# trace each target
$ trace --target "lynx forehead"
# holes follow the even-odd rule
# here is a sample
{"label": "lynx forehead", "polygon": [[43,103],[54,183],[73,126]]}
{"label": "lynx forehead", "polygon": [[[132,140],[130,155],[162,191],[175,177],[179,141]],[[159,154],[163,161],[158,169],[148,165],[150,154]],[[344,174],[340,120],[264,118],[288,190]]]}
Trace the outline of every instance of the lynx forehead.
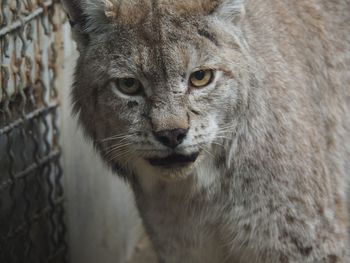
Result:
{"label": "lynx forehead", "polygon": [[[139,21],[138,19],[146,14],[151,11],[153,12],[157,11],[157,12],[161,11],[178,15],[183,15],[187,14],[194,15],[206,15],[213,11],[219,5],[220,1],[218,0],[152,0],[107,0],[103,1],[100,1],[100,3],[97,2],[105,13],[107,17],[118,19],[122,21],[125,19],[129,19],[124,21],[135,23],[131,21]],[[87,1],[87,5],[91,4],[91,10],[96,5],[96,1]],[[134,16],[131,19],[130,15]]]}
{"label": "lynx forehead", "polygon": [[350,2],[346,0],[297,1],[287,0],[160,0],[156,1],[136,0],[63,0],[69,14],[80,55],[77,65],[73,90],[74,108],[86,133],[94,142],[104,161],[131,184],[135,194],[138,207],[161,263],[204,263],[239,262],[286,263],[349,262],[348,210],[347,187],[350,168],[350,89],[350,27],[343,26],[350,23]]}

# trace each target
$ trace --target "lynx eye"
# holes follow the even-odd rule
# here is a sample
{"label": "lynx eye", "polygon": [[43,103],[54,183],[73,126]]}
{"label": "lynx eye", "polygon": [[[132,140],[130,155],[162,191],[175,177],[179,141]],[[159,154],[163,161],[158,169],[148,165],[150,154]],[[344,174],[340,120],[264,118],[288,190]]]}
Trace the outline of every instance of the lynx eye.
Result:
{"label": "lynx eye", "polygon": [[200,88],[208,85],[212,82],[214,75],[214,74],[213,70],[209,69],[205,69],[207,70],[199,70],[192,73],[190,77],[190,83],[193,87]]}
{"label": "lynx eye", "polygon": [[117,80],[117,86],[120,91],[125,94],[130,95],[136,95],[141,92],[141,88],[142,88],[141,82],[136,79],[132,78],[122,78]]}

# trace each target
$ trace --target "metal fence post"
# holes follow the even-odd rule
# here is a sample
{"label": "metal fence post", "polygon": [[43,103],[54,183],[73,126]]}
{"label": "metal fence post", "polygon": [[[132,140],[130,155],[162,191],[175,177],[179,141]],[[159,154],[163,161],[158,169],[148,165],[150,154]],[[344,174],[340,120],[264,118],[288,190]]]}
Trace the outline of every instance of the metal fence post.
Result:
{"label": "metal fence post", "polygon": [[63,263],[67,261],[66,227],[64,221],[64,202],[62,182],[63,173],[60,161],[61,151],[59,143],[60,128],[58,124],[60,108],[58,97],[58,90],[55,85],[57,74],[58,60],[61,53],[62,43],[62,37],[61,33],[64,16],[58,1],[44,0],[1,0],[0,7],[0,262],[8,263],[17,262],[25,263],[52,262]]}

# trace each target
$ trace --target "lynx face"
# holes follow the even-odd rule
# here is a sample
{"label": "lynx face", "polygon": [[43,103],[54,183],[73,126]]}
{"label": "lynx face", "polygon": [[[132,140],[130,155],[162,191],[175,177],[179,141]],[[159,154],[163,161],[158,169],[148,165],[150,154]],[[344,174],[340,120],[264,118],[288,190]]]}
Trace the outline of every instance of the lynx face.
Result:
{"label": "lynx face", "polygon": [[[233,132],[246,91],[243,87],[248,73],[246,63],[241,52],[241,46],[231,27],[227,32],[221,28],[229,27],[226,21],[218,18],[213,9],[209,12],[199,6],[191,11],[186,11],[174,4],[166,4],[152,7],[148,1],[143,1],[144,7],[130,4],[124,13],[121,5],[120,17],[110,18],[104,27],[85,35],[80,46],[81,56],[79,61],[74,92],[75,106],[90,136],[92,136],[106,161],[123,169],[134,171],[137,166],[145,167],[153,173],[175,178],[189,175],[196,165],[209,158],[214,158],[226,148],[228,135]],[[128,17],[134,12],[135,20],[129,22]]]}

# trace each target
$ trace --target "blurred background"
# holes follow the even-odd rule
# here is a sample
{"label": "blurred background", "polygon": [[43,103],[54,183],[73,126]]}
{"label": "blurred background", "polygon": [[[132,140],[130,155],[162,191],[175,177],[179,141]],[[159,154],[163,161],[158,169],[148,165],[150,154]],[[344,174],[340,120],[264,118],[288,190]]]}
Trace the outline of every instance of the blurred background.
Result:
{"label": "blurred background", "polygon": [[137,253],[144,248],[142,225],[135,208],[132,194],[128,186],[104,167],[89,143],[84,138],[75,120],[71,115],[71,104],[69,96],[75,60],[77,55],[66,17],[58,0],[0,0],[0,262],[5,263],[23,262],[92,263],[146,262],[145,256]]}

